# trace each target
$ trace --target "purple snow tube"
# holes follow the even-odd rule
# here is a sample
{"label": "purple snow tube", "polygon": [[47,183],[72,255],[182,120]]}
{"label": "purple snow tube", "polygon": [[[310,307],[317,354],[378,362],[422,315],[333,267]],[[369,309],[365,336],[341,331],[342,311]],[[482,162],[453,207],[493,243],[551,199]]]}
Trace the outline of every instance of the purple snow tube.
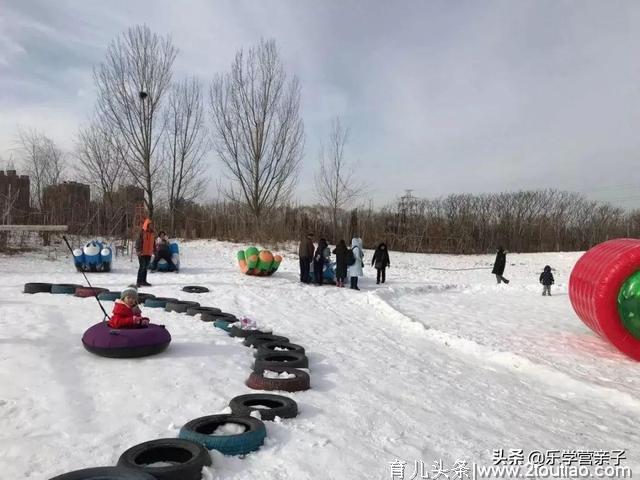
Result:
{"label": "purple snow tube", "polygon": [[83,345],[87,351],[101,356],[113,358],[130,358],[148,356],[162,352],[169,344],[171,340],[171,334],[161,325],[149,324],[147,328],[124,329],[113,329],[109,327],[107,322],[101,322],[87,329],[82,338]]}

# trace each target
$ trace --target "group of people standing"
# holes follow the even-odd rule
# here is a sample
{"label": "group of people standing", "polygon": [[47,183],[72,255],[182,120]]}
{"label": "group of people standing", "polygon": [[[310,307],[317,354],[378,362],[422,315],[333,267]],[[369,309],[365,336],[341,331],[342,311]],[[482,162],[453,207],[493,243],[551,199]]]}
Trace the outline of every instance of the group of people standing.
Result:
{"label": "group of people standing", "polygon": [[[321,238],[316,246],[313,241],[314,233],[308,233],[306,237],[301,240],[298,251],[300,266],[300,283],[314,283],[321,286],[324,282],[324,268],[331,263],[331,253],[335,254],[335,283],[337,287],[344,288],[346,279],[350,278],[350,289],[359,290],[358,279],[364,275],[364,256],[362,239],[357,236],[352,237],[351,248],[347,247],[345,240],[341,239],[333,250],[330,249],[326,238]],[[384,283],[386,279],[386,270],[390,265],[390,260],[386,244],[380,243],[377,248],[372,259],[372,264],[377,270],[377,284]],[[313,266],[313,277],[310,271]]]}
{"label": "group of people standing", "polygon": [[[138,288],[142,286],[152,286],[147,281],[147,270],[156,271],[159,260],[164,260],[168,263],[170,271],[177,271],[177,268],[173,261],[166,232],[160,231],[156,237],[153,223],[151,219],[145,219],[138,237],[135,243],[135,248],[138,256],[139,264],[136,285]],[[153,261],[150,260],[153,256]]]}

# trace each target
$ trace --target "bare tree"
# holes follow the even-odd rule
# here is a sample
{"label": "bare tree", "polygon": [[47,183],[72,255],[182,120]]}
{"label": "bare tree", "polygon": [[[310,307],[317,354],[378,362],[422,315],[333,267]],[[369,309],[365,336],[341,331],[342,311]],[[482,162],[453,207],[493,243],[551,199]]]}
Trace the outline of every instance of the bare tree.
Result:
{"label": "bare tree", "polygon": [[81,168],[80,175],[81,180],[88,184],[97,192],[104,203],[108,216],[112,213],[114,202],[114,196],[116,188],[120,182],[125,168],[126,144],[118,138],[116,132],[109,131],[108,127],[95,120],[87,126],[80,129],[76,142],[75,154]]}
{"label": "bare tree", "polygon": [[203,115],[202,86],[197,80],[193,78],[174,85],[171,90],[167,111],[167,130],[163,147],[163,153],[167,167],[167,195],[170,215],[171,231],[175,231],[176,215],[182,205],[197,198],[204,188],[205,180],[204,175],[205,171],[204,158],[209,146],[207,141]]}
{"label": "bare tree", "polygon": [[230,199],[246,204],[258,224],[262,214],[270,211],[290,198],[303,151],[304,137],[303,124],[299,114],[300,100],[300,87],[297,77],[288,80],[274,40],[263,41],[245,53],[242,49],[237,53],[230,72],[215,78],[210,89],[210,102],[214,131],[214,146],[233,184],[226,192]]}
{"label": "bare tree", "polygon": [[320,168],[315,177],[315,185],[317,194],[321,201],[331,209],[333,236],[337,235],[337,224],[338,212],[346,207],[360,195],[363,187],[356,181],[354,169],[345,158],[344,153],[345,146],[348,140],[349,130],[343,127],[339,117],[332,120],[328,149],[322,148],[320,154]]}
{"label": "bare tree", "polygon": [[58,184],[62,178],[64,167],[64,155],[62,150],[57,146],[53,140],[42,133],[32,128],[19,128],[16,141],[18,152],[29,176],[32,187],[32,198],[39,209],[42,210],[44,205],[44,191],[47,186]]}
{"label": "bare tree", "polygon": [[125,157],[125,164],[136,182],[145,192],[145,201],[149,215],[153,215],[154,207],[154,193],[159,183],[160,155],[156,155],[156,150],[163,132],[162,105],[163,99],[171,84],[172,68],[177,52],[169,36],[162,37],[154,33],[146,26],[136,26],[130,28],[111,43],[107,51],[106,58],[94,71],[94,77],[98,92],[98,114],[102,123],[118,134],[129,153]]}

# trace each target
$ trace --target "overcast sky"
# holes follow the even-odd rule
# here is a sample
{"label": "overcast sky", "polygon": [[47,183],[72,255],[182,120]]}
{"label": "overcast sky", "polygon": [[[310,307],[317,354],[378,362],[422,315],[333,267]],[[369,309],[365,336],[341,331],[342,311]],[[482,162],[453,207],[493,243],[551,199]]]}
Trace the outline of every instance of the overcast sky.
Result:
{"label": "overcast sky", "polygon": [[[346,154],[357,165],[359,178],[369,183],[369,196],[379,206],[410,189],[423,198],[462,192],[486,192],[551,187],[578,191],[625,206],[640,206],[640,1],[458,1],[272,0],[268,1],[158,0],[136,1],[0,0],[0,156],[6,161],[11,154],[17,125],[38,127],[66,149],[72,149],[77,128],[92,112],[95,96],[91,68],[103,58],[108,43],[128,26],[146,22],[157,33],[170,34],[180,51],[175,66],[175,78],[193,74],[208,83],[215,73],[227,70],[237,49],[255,44],[261,37],[276,39],[288,71],[301,79],[303,112],[307,141],[296,197],[305,202],[314,202],[313,179],[320,144],[327,135],[331,118],[339,114],[352,131]],[[209,159],[212,180],[220,177],[218,161],[213,154]]]}

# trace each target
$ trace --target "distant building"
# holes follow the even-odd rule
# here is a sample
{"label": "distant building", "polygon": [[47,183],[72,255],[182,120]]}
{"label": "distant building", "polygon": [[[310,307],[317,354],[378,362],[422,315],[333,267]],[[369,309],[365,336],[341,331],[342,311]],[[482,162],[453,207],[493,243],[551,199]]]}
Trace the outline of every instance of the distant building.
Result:
{"label": "distant building", "polygon": [[52,224],[69,225],[69,232],[80,232],[80,230],[91,222],[92,208],[90,202],[90,186],[81,183],[70,181],[55,185],[48,186],[44,189],[43,196],[43,210],[48,224]]}
{"label": "distant building", "polygon": [[28,175],[17,175],[16,170],[10,170],[4,171],[0,170],[0,223],[9,224],[16,224],[27,223],[30,212],[30,180]]}

